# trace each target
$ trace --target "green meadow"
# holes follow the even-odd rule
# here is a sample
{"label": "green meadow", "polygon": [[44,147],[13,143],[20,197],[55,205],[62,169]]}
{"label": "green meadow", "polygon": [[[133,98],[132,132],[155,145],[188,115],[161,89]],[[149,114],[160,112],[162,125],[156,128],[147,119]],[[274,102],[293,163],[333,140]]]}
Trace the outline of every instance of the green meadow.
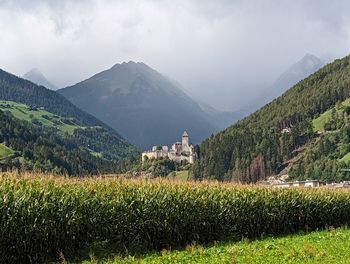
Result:
{"label": "green meadow", "polygon": [[[161,264],[184,263],[214,264],[245,263],[275,264],[284,263],[340,263],[349,263],[350,255],[350,230],[343,228],[307,233],[303,233],[276,238],[272,237],[260,240],[250,240],[244,239],[239,242],[217,243],[208,246],[190,245],[183,249],[179,250],[167,250],[136,256],[125,256],[115,255],[101,246],[92,247],[89,252],[85,252],[86,257],[81,262],[86,264],[90,263],[129,264]],[[78,263],[72,260],[67,263]]]}
{"label": "green meadow", "polygon": [[10,156],[13,154],[13,150],[9,148],[3,144],[0,144],[0,160]]}
{"label": "green meadow", "polygon": [[49,112],[42,108],[31,108],[30,106],[23,104],[11,101],[0,101],[0,110],[5,111],[9,111],[16,118],[30,122],[36,125],[41,125],[49,127],[54,127],[63,132],[72,133],[77,128],[85,128],[76,124],[75,125],[75,120],[71,118],[63,118],[54,114]]}

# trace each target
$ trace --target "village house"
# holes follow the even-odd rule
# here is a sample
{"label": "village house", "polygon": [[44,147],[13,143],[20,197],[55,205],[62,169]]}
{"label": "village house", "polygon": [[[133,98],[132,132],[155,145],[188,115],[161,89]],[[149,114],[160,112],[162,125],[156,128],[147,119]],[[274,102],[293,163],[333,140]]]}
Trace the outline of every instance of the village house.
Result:
{"label": "village house", "polygon": [[142,161],[145,161],[147,159],[151,159],[168,158],[178,163],[185,162],[187,162],[192,165],[197,158],[197,154],[194,150],[194,146],[190,143],[188,133],[185,131],[182,136],[181,141],[182,142],[175,142],[172,146],[170,150],[169,150],[168,146],[154,146],[153,145],[152,150],[143,152],[142,155]]}
{"label": "village house", "polygon": [[305,181],[285,182],[278,183],[274,183],[273,186],[278,188],[282,188],[299,187],[305,187],[314,188],[319,187],[323,185],[324,185],[321,181],[315,180],[307,180]]}

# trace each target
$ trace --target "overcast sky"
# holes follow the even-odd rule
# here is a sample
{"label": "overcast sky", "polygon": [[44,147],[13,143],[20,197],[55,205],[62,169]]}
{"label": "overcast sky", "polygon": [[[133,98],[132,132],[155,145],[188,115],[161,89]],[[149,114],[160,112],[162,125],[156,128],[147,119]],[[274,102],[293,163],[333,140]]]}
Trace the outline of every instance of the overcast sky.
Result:
{"label": "overcast sky", "polygon": [[121,1],[103,0],[46,0],[0,0],[0,68],[18,75],[22,75],[33,67],[39,68],[49,80],[59,87],[71,85],[115,64],[130,60],[141,61],[181,83],[188,93],[196,98],[209,103],[220,109],[233,110],[245,104],[248,98],[272,81],[287,68],[308,53],[314,54],[326,62],[350,54],[350,1],[314,0],[237,1],[187,0],[146,0],[142,1],[130,0]]}

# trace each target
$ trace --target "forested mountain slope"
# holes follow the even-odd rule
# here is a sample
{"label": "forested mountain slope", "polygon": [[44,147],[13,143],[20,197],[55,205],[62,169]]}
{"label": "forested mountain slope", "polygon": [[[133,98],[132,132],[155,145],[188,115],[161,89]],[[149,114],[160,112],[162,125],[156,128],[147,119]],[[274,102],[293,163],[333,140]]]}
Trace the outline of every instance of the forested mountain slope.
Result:
{"label": "forested mountain slope", "polygon": [[[203,142],[200,147],[200,159],[193,168],[194,177],[201,178],[237,180],[245,182],[255,182],[268,176],[277,174],[285,168],[288,162],[294,157],[301,155],[296,164],[292,165],[291,176],[295,178],[326,178],[329,182],[332,177],[338,177],[341,173],[340,168],[346,166],[345,162],[331,155],[329,148],[327,151],[316,151],[323,139],[330,136],[325,133],[320,136],[313,128],[313,119],[348,98],[350,94],[350,56],[343,58],[325,66],[307,78],[301,81],[281,96],[248,117]],[[305,171],[300,163],[308,164],[306,156],[308,156],[312,167],[318,156],[307,155],[310,150],[326,157],[328,163],[334,163],[331,170],[320,170],[320,174],[316,176],[314,166]],[[350,144],[347,138],[348,126],[346,111],[343,111],[343,122],[339,122],[339,127],[334,134],[342,133],[343,146],[343,153],[350,150]],[[341,140],[336,135],[331,144],[339,144]],[[296,169],[297,163],[300,168]]]}
{"label": "forested mountain slope", "polygon": [[350,173],[342,170],[343,169],[349,169],[350,153],[350,99],[346,99],[344,102],[339,102],[332,108],[323,113],[312,121],[314,131],[319,134],[315,139],[311,140],[308,146],[293,159],[295,160],[288,165],[290,178],[303,180],[304,179],[319,179],[328,182],[335,181],[350,180]]}
{"label": "forested mountain slope", "polygon": [[32,170],[72,175],[84,175],[119,171],[123,170],[123,162],[108,160],[93,154],[87,147],[82,147],[74,135],[67,134],[63,137],[53,128],[41,126],[37,126],[28,122],[14,117],[11,113],[0,110],[0,171],[10,169]]}
{"label": "forested mountain slope", "polygon": [[[7,152],[16,155],[7,155],[6,159],[2,159],[1,168],[11,167],[32,169],[41,167],[52,170],[57,167],[59,171],[74,174],[102,172],[110,172],[115,171],[122,159],[138,154],[138,150],[112,129],[92,116],[84,112],[72,104],[60,94],[17,77],[4,71],[0,70],[0,110],[3,117],[0,134],[0,143],[3,147],[9,148],[13,152]],[[40,150],[52,146],[54,150],[53,154],[47,155]],[[52,155],[64,159],[66,163],[51,160]],[[26,148],[36,154],[28,156]],[[55,148],[53,144],[65,149]],[[35,135],[28,137],[27,133]],[[20,130],[24,133],[16,133]],[[10,126],[12,129],[6,131]],[[59,152],[62,156],[57,156]]]}
{"label": "forested mountain slope", "polygon": [[68,117],[73,117],[81,124],[95,126],[107,126],[89,114],[81,110],[70,102],[63,96],[54,91],[48,89],[43,86],[37,85],[27,80],[18,77],[0,69],[0,100],[14,101],[26,104],[31,106],[42,107],[51,112],[58,115]]}

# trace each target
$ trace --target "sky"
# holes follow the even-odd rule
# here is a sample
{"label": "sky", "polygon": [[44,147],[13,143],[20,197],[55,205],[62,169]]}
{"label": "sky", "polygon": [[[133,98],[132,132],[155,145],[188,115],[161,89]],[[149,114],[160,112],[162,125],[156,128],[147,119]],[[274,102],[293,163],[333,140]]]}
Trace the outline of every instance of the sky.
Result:
{"label": "sky", "polygon": [[131,0],[0,0],[0,68],[20,76],[32,68],[38,68],[55,86],[62,87],[74,84],[114,65],[126,61],[143,62],[172,79],[181,83],[186,92],[196,99],[208,103],[221,110],[237,110],[271,83],[283,72],[307,53],[313,54],[326,62],[343,57],[350,53],[350,1],[344,0],[273,0],[215,0],[145,0],[141,1]]}

